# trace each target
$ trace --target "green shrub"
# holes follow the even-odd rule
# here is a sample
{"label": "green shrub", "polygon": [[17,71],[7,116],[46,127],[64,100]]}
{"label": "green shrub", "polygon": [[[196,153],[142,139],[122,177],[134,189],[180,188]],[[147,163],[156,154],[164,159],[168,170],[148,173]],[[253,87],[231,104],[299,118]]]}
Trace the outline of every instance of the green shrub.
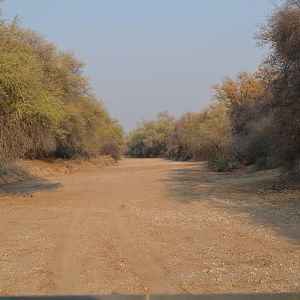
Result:
{"label": "green shrub", "polygon": [[37,158],[52,156],[70,158],[77,156],[90,157],[102,154],[111,154],[115,159],[119,157],[124,145],[123,131],[120,125],[114,120],[110,116],[99,101],[91,94],[88,81],[83,74],[83,63],[76,59],[72,52],[62,52],[35,32],[22,29],[16,20],[11,23],[0,19],[0,152],[0,163],[20,157]]}

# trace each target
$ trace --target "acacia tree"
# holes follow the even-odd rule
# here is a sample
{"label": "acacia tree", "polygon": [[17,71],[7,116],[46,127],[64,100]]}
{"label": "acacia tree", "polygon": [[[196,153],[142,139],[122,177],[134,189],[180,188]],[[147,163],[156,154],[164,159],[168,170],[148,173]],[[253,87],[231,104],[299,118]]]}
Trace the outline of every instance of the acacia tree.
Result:
{"label": "acacia tree", "polygon": [[0,163],[19,157],[39,158],[52,156],[56,157],[71,158],[75,156],[83,156],[88,157],[101,154],[111,155],[118,159],[124,145],[122,128],[117,121],[113,120],[107,111],[91,92],[89,82],[83,74],[83,63],[76,58],[74,53],[58,51],[54,45],[46,40],[34,31],[22,29],[16,20],[11,23],[0,19]]}
{"label": "acacia tree", "polygon": [[0,117],[1,145],[2,161],[8,159],[23,156],[29,153],[33,153],[37,155],[51,151],[55,149],[55,143],[53,135],[58,126],[63,116],[63,108],[59,96],[59,91],[56,86],[49,87],[47,84],[47,79],[43,71],[43,67],[29,46],[23,43],[22,38],[22,31],[19,27],[16,20],[10,24],[2,20],[0,23]]}
{"label": "acacia tree", "polygon": [[215,93],[213,99],[225,104],[228,108],[229,117],[231,121],[233,141],[232,146],[232,151],[237,159],[242,165],[259,164],[266,167],[268,159],[268,141],[269,129],[273,116],[266,111],[265,107],[271,96],[270,84],[271,76],[271,70],[262,66],[253,74],[245,72],[239,73],[235,79],[225,78],[222,84],[213,86]]}
{"label": "acacia tree", "polygon": [[268,104],[269,110],[274,116],[274,122],[272,132],[271,149],[270,154],[273,159],[281,163],[290,171],[295,174],[299,174],[300,164],[300,67],[300,0],[287,0],[283,6],[278,8],[274,13],[261,28],[259,35],[257,37],[260,44],[270,46],[271,52],[265,63],[274,70],[274,76],[271,82],[270,86],[272,93],[272,97]]}

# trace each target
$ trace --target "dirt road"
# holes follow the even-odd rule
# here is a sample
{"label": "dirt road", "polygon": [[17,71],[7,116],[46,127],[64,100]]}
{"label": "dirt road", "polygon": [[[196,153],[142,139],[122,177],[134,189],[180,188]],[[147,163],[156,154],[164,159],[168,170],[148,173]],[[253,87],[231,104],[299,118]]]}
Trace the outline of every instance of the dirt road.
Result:
{"label": "dirt road", "polygon": [[0,198],[0,294],[105,294],[114,292],[125,293],[179,293],[300,291],[300,201],[298,193],[274,193],[265,189],[275,176],[271,171],[252,174],[219,174],[207,171],[204,164],[173,162],[156,159],[124,159],[118,165],[91,172],[59,175],[1,187],[9,194]]}

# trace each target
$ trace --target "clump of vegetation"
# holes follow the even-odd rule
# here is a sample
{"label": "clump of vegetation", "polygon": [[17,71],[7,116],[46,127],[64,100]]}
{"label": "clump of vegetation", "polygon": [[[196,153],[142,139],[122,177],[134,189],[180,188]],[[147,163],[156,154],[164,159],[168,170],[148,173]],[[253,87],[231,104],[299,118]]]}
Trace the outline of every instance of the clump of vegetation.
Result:
{"label": "clump of vegetation", "polygon": [[299,175],[300,171],[300,71],[300,0],[288,0],[283,6],[278,8],[275,12],[269,19],[266,24],[261,27],[260,33],[257,38],[261,45],[267,45],[271,47],[271,52],[265,63],[268,66],[273,70],[273,74],[270,84],[272,95],[266,106],[266,112],[272,116],[274,120],[272,125],[271,138],[268,143],[270,151],[269,154],[271,159],[284,167],[288,171],[293,174]]}
{"label": "clump of vegetation", "polygon": [[244,166],[256,164],[261,166],[272,167],[268,162],[268,129],[272,122],[272,117],[265,113],[265,104],[271,96],[269,85],[268,71],[261,67],[258,71],[253,74],[243,72],[237,75],[236,79],[225,78],[222,84],[214,85],[214,99],[220,103],[224,104],[227,108],[228,117],[230,121],[230,128],[232,136],[231,153],[233,153],[234,159],[239,165]]}
{"label": "clump of vegetation", "polygon": [[73,52],[64,52],[57,50],[53,44],[47,41],[37,33],[20,27],[17,20],[10,22],[6,21],[2,18],[0,22],[0,164],[19,157],[28,158],[61,157],[59,158],[88,157],[100,155],[110,155],[116,159],[120,157],[124,144],[122,128],[117,121],[113,120],[107,111],[91,92],[88,81],[83,74],[83,63],[75,58]]}
{"label": "clump of vegetation", "polygon": [[167,151],[167,147],[168,139],[171,134],[174,130],[175,126],[175,119],[166,112],[161,112],[163,113],[158,114],[157,119],[152,121],[145,121],[129,134],[127,138],[127,154],[134,157],[163,157]]}
{"label": "clump of vegetation", "polygon": [[[254,74],[245,72],[239,73],[235,79],[225,78],[222,83],[214,86],[214,103],[199,113],[187,113],[177,120],[172,119],[172,126],[165,126],[158,120],[145,122],[128,136],[128,154],[136,156],[163,156],[180,160],[192,159],[197,160],[206,160],[213,169],[220,171],[232,170],[241,166],[255,165],[259,168],[266,168],[281,167],[290,174],[296,177],[300,175],[300,0],[287,0],[282,6],[277,8],[272,15],[260,29],[257,39],[260,45],[268,45],[271,53]],[[165,133],[160,137],[159,132]]]}

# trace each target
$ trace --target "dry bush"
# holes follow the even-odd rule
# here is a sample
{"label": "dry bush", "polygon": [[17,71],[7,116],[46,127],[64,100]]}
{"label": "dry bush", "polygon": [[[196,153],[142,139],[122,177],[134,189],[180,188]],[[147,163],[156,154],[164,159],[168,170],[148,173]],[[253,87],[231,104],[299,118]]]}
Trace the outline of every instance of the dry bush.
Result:
{"label": "dry bush", "polygon": [[30,179],[33,177],[30,173],[21,166],[18,165],[13,163],[6,163],[2,165],[0,165],[0,185],[23,180]]}
{"label": "dry bush", "polygon": [[106,155],[110,156],[111,157],[116,161],[120,160],[121,158],[121,153],[120,144],[119,146],[116,142],[110,141],[106,141],[102,146],[101,151],[100,149],[100,154],[105,156]]}
{"label": "dry bush", "polygon": [[11,161],[19,157],[24,157],[26,152],[30,146],[30,140],[26,133],[26,131],[21,124],[9,121],[7,118],[1,117],[0,120],[0,164],[3,164],[5,162]]}
{"label": "dry bush", "polygon": [[300,0],[289,0],[276,10],[261,29],[258,39],[261,44],[266,44],[271,48],[271,52],[265,63],[273,69],[274,76],[271,81],[270,86],[273,95],[267,104],[268,112],[274,116],[274,122],[272,130],[270,133],[270,155],[272,160],[276,161],[292,174],[299,176],[300,142],[300,45]]}

